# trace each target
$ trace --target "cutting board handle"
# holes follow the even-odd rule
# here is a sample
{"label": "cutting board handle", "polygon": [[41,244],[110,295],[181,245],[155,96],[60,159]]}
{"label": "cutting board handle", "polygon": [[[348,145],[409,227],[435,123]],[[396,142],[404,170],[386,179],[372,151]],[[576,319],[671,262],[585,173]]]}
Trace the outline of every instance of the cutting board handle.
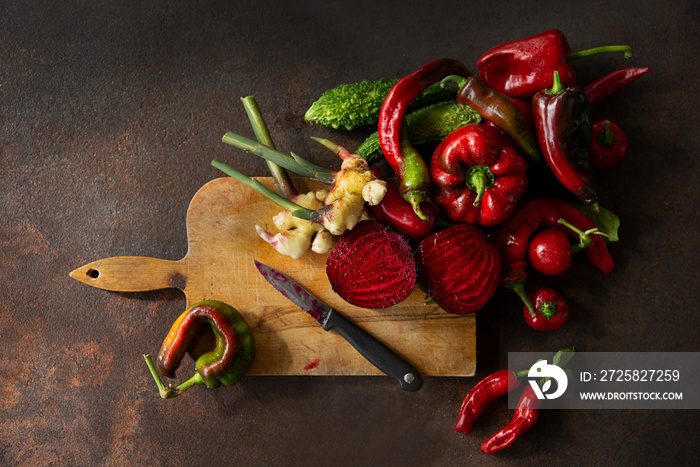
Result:
{"label": "cutting board handle", "polygon": [[187,283],[186,268],[183,260],[175,261],[139,256],[119,256],[98,260],[82,266],[71,272],[70,277],[89,285],[105,290],[121,292],[137,292],[157,290],[167,288],[177,288],[184,291]]}

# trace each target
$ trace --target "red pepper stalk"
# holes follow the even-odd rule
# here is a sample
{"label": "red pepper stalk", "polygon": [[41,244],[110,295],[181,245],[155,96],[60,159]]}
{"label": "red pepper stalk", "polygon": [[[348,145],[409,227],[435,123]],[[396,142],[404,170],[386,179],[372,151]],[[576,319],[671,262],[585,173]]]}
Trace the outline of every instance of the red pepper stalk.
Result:
{"label": "red pepper stalk", "polygon": [[494,226],[504,221],[515,209],[518,201],[524,193],[527,186],[527,164],[507,136],[493,127],[482,124],[469,124],[451,133],[436,149],[430,163],[430,174],[433,185],[431,199],[441,208],[452,222],[464,222],[486,226]]}
{"label": "red pepper stalk", "polygon": [[399,192],[412,206],[417,215],[422,219],[426,217],[420,209],[420,204],[428,198],[430,182],[427,167],[421,155],[413,146],[408,137],[404,116],[410,103],[431,85],[450,75],[455,75],[466,77],[473,75],[460,61],[452,59],[438,59],[426,64],[414,72],[399,80],[388,93],[380,111],[378,127],[379,140],[382,151],[399,180]]}
{"label": "red pepper stalk", "polygon": [[572,60],[605,52],[625,52],[625,58],[632,57],[632,49],[626,45],[597,47],[572,53],[567,40],[561,31],[553,29],[535,35],[501,44],[485,52],[477,62],[477,67],[484,84],[501,92],[512,98],[530,99],[533,95],[551,84],[551,76],[555,71],[560,73],[563,85],[571,88],[577,84],[574,70],[567,64]]}

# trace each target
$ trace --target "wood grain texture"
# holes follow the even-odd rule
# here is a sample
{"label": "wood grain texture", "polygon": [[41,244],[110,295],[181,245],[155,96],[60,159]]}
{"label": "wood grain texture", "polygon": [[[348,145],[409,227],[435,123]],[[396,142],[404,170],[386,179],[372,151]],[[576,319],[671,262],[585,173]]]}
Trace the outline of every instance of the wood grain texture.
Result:
{"label": "wood grain texture", "polygon": [[[310,253],[296,260],[281,255],[258,237],[252,225],[256,223],[274,232],[271,217],[281,209],[260,195],[228,177],[213,180],[202,187],[191,200],[187,215],[188,251],[183,259],[175,261],[133,256],[107,258],[84,265],[71,273],[71,277],[94,287],[122,292],[152,290],[173,287],[184,290],[188,306],[205,299],[216,299],[229,303],[241,312],[250,326],[256,340],[257,356],[249,374],[268,375],[382,375],[380,371],[368,362],[349,344],[333,331],[326,332],[309,316],[273,289],[258,272],[253,263],[254,259],[280,270],[401,355],[425,376],[472,376],[476,368],[475,316],[450,315],[435,305],[424,305],[425,294],[417,288],[404,302],[383,310],[369,310],[350,305],[332,291],[325,272],[326,255]],[[299,191],[309,189],[306,180],[294,179]],[[263,184],[272,187],[271,178],[258,178]]]}

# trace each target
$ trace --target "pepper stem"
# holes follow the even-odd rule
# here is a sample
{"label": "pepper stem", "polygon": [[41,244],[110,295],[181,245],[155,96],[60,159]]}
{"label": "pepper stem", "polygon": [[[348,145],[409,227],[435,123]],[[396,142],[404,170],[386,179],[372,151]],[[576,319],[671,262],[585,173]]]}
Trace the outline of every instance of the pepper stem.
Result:
{"label": "pepper stem", "polygon": [[553,86],[549,91],[549,93],[553,94],[557,94],[563,90],[564,88],[562,84],[559,71],[555,71],[553,75]]}
{"label": "pepper stem", "polygon": [[424,197],[421,193],[415,192],[409,192],[404,195],[404,199],[406,199],[411,205],[416,215],[422,220],[428,220],[428,217],[422,212],[420,208],[420,204],[424,201]]}
{"label": "pepper stem", "polygon": [[495,183],[495,177],[489,168],[485,166],[473,166],[466,172],[466,182],[468,187],[477,194],[477,195],[473,203],[474,207],[479,205],[485,193],[485,191]]}
{"label": "pepper stem", "polygon": [[552,301],[544,301],[537,310],[539,313],[549,320],[558,313],[556,302]]}
{"label": "pepper stem", "polygon": [[269,199],[290,212],[294,216],[303,219],[309,220],[315,211],[303,207],[289,200],[263,185],[257,180],[251,178],[232,168],[226,164],[214,158],[211,164],[213,166],[262,195]]}
{"label": "pepper stem", "polygon": [[162,381],[149,354],[142,355],[143,356],[150,371],[157,385],[160,396],[164,399],[170,399],[178,396],[188,389],[196,384],[201,384],[203,381],[200,374],[196,373],[190,378],[176,387],[166,386]]}
{"label": "pepper stem", "polygon": [[529,299],[526,292],[524,287],[525,283],[523,280],[518,282],[512,282],[507,284],[506,287],[516,293],[520,298],[528,309],[529,312],[532,318],[536,318],[536,311],[533,305]]}
{"label": "pepper stem", "polygon": [[597,140],[601,147],[610,148],[614,146],[617,141],[617,136],[615,132],[611,131],[611,125],[609,120],[605,120],[604,125],[604,129],[599,134]]}
{"label": "pepper stem", "polygon": [[448,75],[440,81],[440,87],[445,88],[451,83],[453,83],[460,89],[465,85],[468,79],[464,77],[457,75]]}
{"label": "pepper stem", "polygon": [[605,46],[597,47],[570,53],[565,56],[565,61],[569,61],[585,57],[602,53],[611,52],[624,52],[624,57],[628,59],[632,57],[633,53],[631,47],[624,45],[618,45],[616,46]]}
{"label": "pepper stem", "polygon": [[579,252],[584,249],[590,244],[592,240],[590,236],[593,235],[599,235],[603,236],[607,238],[611,238],[609,235],[601,231],[596,227],[585,231],[583,231],[574,226],[561,217],[558,221],[558,223],[568,228],[574,232],[579,235],[579,245],[572,245],[572,252],[575,253]]}

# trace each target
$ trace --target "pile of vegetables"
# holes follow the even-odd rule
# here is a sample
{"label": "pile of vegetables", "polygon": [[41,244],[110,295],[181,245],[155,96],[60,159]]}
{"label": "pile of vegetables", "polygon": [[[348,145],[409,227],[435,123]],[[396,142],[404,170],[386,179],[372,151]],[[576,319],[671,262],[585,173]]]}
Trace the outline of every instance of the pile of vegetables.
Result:
{"label": "pile of vegetables", "polygon": [[[516,293],[522,299],[524,320],[534,329],[551,332],[567,323],[569,304],[560,292],[548,287],[526,291],[531,272],[548,276],[565,274],[571,267],[573,255],[581,251],[606,275],[615,267],[606,243],[617,241],[618,217],[600,205],[595,172],[615,165],[625,158],[629,146],[621,126],[609,119],[593,121],[591,108],[649,72],[649,68],[629,68],[616,71],[582,87],[568,62],[602,52],[623,52],[628,59],[633,54],[629,46],[600,47],[573,53],[561,30],[549,30],[537,35],[507,42],[485,52],[476,63],[478,74],[473,74],[462,62],[449,58],[435,59],[402,78],[344,84],[326,92],[306,111],[305,120],[341,131],[376,126],[376,131],[357,147],[355,154],[327,140],[316,139],[344,160],[340,173],[311,164],[294,154],[276,152],[252,97],[244,99],[258,142],[227,132],[224,142],[267,159],[278,193],[217,160],[211,164],[279,204],[285,210],[273,221],[280,231],[274,234],[256,226],[258,234],[281,253],[298,259],[309,250],[329,254],[326,271],[333,290],[348,302],[365,308],[384,308],[402,302],[417,285],[447,313],[470,314],[484,307],[500,286]],[[552,193],[567,192],[567,196],[534,196],[528,192],[529,175],[537,171],[552,173]],[[310,178],[324,187],[320,192],[297,194],[286,171]]]}

